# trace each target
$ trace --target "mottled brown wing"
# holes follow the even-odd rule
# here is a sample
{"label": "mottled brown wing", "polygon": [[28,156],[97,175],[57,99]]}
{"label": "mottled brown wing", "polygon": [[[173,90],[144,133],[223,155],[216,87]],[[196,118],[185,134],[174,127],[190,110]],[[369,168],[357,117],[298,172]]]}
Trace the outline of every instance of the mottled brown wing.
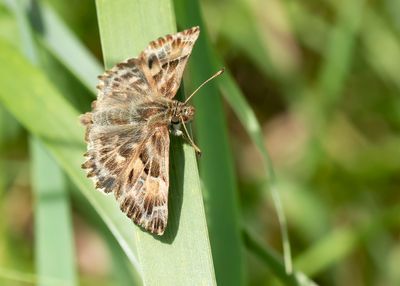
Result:
{"label": "mottled brown wing", "polygon": [[88,177],[92,178],[95,183],[96,188],[106,193],[113,193],[120,205],[122,211],[137,224],[151,232],[162,235],[166,226],[168,213],[167,202],[169,183],[168,179],[169,139],[168,127],[148,128],[147,119],[142,116],[139,107],[154,100],[154,92],[144,74],[139,59],[132,58],[115,66],[99,77],[98,93],[97,100],[92,103],[92,111],[81,116],[81,121],[86,127],[86,134],[85,138],[88,143],[87,160],[82,166],[87,172]]}
{"label": "mottled brown wing", "polygon": [[194,27],[178,33],[159,38],[158,40],[150,42],[147,48],[140,54],[139,59],[141,62],[143,71],[150,85],[157,94],[169,98],[173,98],[179,88],[187,61],[192,51],[193,46],[199,35],[200,31],[199,27]]}
{"label": "mottled brown wing", "polygon": [[151,232],[160,235],[164,233],[167,224],[168,214],[168,199],[169,177],[169,133],[167,127],[159,127],[153,133],[138,153],[134,155],[125,173],[121,194],[118,199],[122,210],[137,224]]}
{"label": "mottled brown wing", "polygon": [[128,92],[132,95],[137,95],[135,94],[143,95],[150,94],[151,90],[149,84],[141,66],[141,62],[137,58],[132,58],[122,62],[118,63],[110,69],[104,72],[104,74],[98,77],[100,81],[97,87],[100,92],[98,95],[98,99],[104,98],[112,93],[119,91]]}
{"label": "mottled brown wing", "polygon": [[96,188],[106,193],[113,193],[120,205],[121,210],[138,225],[155,234],[162,235],[167,224],[168,210],[167,206],[169,181],[168,169],[169,153],[169,136],[167,127],[159,127],[146,133],[141,124],[135,125],[104,125],[94,124],[91,112],[83,116],[82,121],[87,127],[88,150],[85,155],[87,160],[81,167],[87,170],[87,175],[95,182]]}

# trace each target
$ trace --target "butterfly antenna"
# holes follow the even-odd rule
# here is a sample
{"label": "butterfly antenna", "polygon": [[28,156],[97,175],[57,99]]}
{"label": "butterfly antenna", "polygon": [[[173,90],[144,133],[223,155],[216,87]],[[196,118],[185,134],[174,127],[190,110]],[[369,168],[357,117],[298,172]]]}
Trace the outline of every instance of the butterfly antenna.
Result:
{"label": "butterfly antenna", "polygon": [[224,68],[221,69],[205,81],[193,92],[192,93],[185,101],[184,103],[187,103],[201,88],[207,83],[213,79],[217,77],[223,73],[224,72]]}

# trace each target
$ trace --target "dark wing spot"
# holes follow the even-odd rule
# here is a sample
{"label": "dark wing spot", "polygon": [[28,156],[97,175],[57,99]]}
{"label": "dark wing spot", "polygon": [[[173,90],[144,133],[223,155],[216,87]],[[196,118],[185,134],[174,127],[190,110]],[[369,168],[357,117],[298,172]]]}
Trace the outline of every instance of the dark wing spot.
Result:
{"label": "dark wing spot", "polygon": [[178,59],[176,59],[169,62],[169,68],[168,72],[171,72],[175,70],[178,65],[180,60]]}
{"label": "dark wing spot", "polygon": [[134,76],[134,74],[130,72],[125,72],[127,73],[124,73],[121,77],[126,80],[127,80]]}
{"label": "dark wing spot", "polygon": [[147,176],[149,173],[149,167],[150,167],[148,163],[146,166],[145,164],[144,172]]}
{"label": "dark wing spot", "polygon": [[166,83],[166,90],[169,91],[171,90],[175,82],[175,81],[174,77],[171,77]]}
{"label": "dark wing spot", "polygon": [[133,202],[133,201],[132,197],[128,196],[126,197],[125,197],[124,201],[121,203],[120,208],[123,212],[127,212],[128,208],[130,208]]}
{"label": "dark wing spot", "polygon": [[108,159],[110,160],[106,162],[105,166],[108,170],[112,170],[116,169],[117,165],[117,162],[113,159],[115,158],[110,158],[112,159]]}
{"label": "dark wing spot", "polygon": [[133,179],[134,171],[135,170],[131,169],[128,176],[128,181],[131,185],[133,183]]}
{"label": "dark wing spot", "polygon": [[141,212],[138,206],[134,205],[133,205],[131,209],[129,210],[128,217],[132,218],[135,223],[138,224],[139,224],[139,223],[141,216]]}
{"label": "dark wing spot", "polygon": [[140,158],[144,164],[149,160],[149,155],[147,150],[145,150],[147,149],[143,150],[139,156]]}
{"label": "dark wing spot", "polygon": [[136,206],[136,204],[135,206],[133,202],[127,210],[127,215],[130,219],[131,218],[136,215],[138,211],[136,210],[138,210]]}
{"label": "dark wing spot", "polygon": [[113,150],[112,148],[107,146],[108,147],[102,147],[104,148],[100,149],[100,155],[104,155],[112,151]]}
{"label": "dark wing spot", "polygon": [[140,78],[133,83],[133,84],[138,85],[144,85],[146,83],[143,78]]}
{"label": "dark wing spot", "polygon": [[156,151],[157,155],[161,156],[162,155],[164,150],[163,149],[163,145],[161,140],[159,140],[160,137],[159,136],[161,135],[155,136],[155,134],[152,138],[152,144],[154,147]]}
{"label": "dark wing spot", "polygon": [[152,213],[153,209],[153,197],[150,195],[149,195],[145,197],[144,204],[144,208],[146,211],[147,215],[150,215]]}
{"label": "dark wing spot", "polygon": [[99,172],[98,170],[94,169],[91,170],[91,171],[87,173],[87,176],[88,178],[96,176]]}
{"label": "dark wing spot", "polygon": [[117,182],[116,188],[114,190],[114,194],[116,199],[118,200],[119,198],[122,194],[122,189],[120,184],[118,183]]}
{"label": "dark wing spot", "polygon": [[80,166],[84,169],[88,169],[96,167],[95,166],[95,164],[92,159],[90,159],[88,160]]}
{"label": "dark wing spot", "polygon": [[105,188],[105,192],[108,193],[112,191],[114,187],[115,183],[115,178],[111,177],[108,178],[102,181],[102,187]]}
{"label": "dark wing spot", "polygon": [[153,76],[153,79],[157,82],[159,82],[161,79],[163,75],[163,71],[161,68],[160,72],[159,72]]}
{"label": "dark wing spot", "polygon": [[151,176],[156,177],[158,177],[160,173],[160,166],[158,162],[159,161],[153,160],[150,172]]}
{"label": "dark wing spot", "polygon": [[155,60],[156,60],[156,56],[153,54],[149,57],[148,61],[148,65],[149,69],[151,69]]}
{"label": "dark wing spot", "polygon": [[154,218],[151,222],[151,231],[159,234],[163,232],[165,228],[165,225],[162,219],[158,218]]}
{"label": "dark wing spot", "polygon": [[124,144],[120,147],[119,152],[119,153],[122,157],[126,158],[130,155],[132,151],[132,147],[131,143],[128,142]]}

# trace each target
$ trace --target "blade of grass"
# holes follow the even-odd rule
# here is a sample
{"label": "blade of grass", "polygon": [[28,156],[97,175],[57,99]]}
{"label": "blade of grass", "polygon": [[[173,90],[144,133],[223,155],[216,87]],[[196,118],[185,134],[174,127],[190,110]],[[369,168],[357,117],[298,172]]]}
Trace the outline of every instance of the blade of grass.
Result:
{"label": "blade of grass", "polygon": [[305,152],[304,158],[309,158],[307,167],[309,174],[315,174],[318,167],[325,156],[326,151],[323,140],[327,135],[328,126],[333,122],[333,116],[337,111],[337,106],[343,95],[343,89],[351,71],[353,54],[355,50],[356,39],[360,31],[361,25],[361,21],[365,4],[365,0],[357,0],[355,1],[343,1],[342,5],[335,5],[337,19],[334,25],[328,35],[328,43],[323,52],[323,61],[318,74],[317,79],[316,87],[304,89],[300,106],[301,111],[311,132],[310,141]]}
{"label": "blade of grass", "polygon": [[[260,37],[257,32],[256,20],[251,11],[251,3],[248,1],[235,0],[226,3],[222,2],[220,7],[213,2],[205,2],[200,4],[205,8],[204,18],[205,22],[210,29],[217,30],[220,36],[227,39],[232,46],[243,51],[253,62],[261,70],[267,75],[271,77],[277,77],[276,67],[272,64],[271,59],[266,50]],[[217,27],[211,26],[218,24],[213,18],[217,16],[222,23]],[[222,8],[224,12],[222,16],[221,14]]]}
{"label": "blade of grass", "polygon": [[102,71],[102,67],[95,58],[62,21],[49,5],[45,3],[38,3],[38,1],[32,1],[32,4],[28,11],[31,16],[32,22],[36,32],[40,35],[39,39],[41,40],[42,45],[58,59],[66,68],[70,70],[83,85],[91,91],[95,92],[95,87],[97,83],[97,77]]}
{"label": "blade of grass", "polygon": [[[36,195],[35,222],[36,261],[37,261],[38,282],[42,285],[49,285],[53,283],[48,281],[49,277],[62,280],[61,284],[70,285],[76,285],[76,277],[74,249],[69,203],[65,188],[65,183],[62,172],[59,167],[46,152],[43,146],[35,139],[31,139],[31,149],[33,157],[33,189]],[[13,10],[16,16],[21,35],[21,49],[29,60],[34,64],[38,64],[38,60],[36,46],[33,40],[32,32],[27,17],[24,13],[22,1],[17,2]],[[54,231],[61,236],[48,235]]]}
{"label": "blade of grass", "polygon": [[332,266],[340,261],[342,261],[344,257],[348,255],[361,243],[381,233],[380,230],[390,227],[398,227],[400,224],[400,207],[396,206],[382,211],[379,215],[375,215],[371,221],[367,221],[356,225],[347,226],[336,229],[327,235],[296,259],[296,265],[309,275],[314,276]]}
{"label": "blade of grass", "polygon": [[[102,194],[94,191],[92,183],[85,177],[84,173],[80,168],[85,150],[83,139],[84,130],[78,123],[78,114],[58,92],[41,71],[30,64],[9,44],[0,39],[0,64],[9,68],[0,70],[0,83],[3,88],[0,92],[0,100],[8,110],[22,125],[42,141],[60,165],[78,187],[93,206],[121,245],[133,266],[140,271],[135,254],[134,241],[131,234],[132,228],[132,223],[126,219],[115,202]],[[19,74],[18,80],[14,75]]]}
{"label": "blade of grass", "polygon": [[[364,57],[379,77],[386,81],[389,81],[399,88],[400,84],[400,74],[399,67],[396,63],[400,60],[400,43],[395,33],[380,15],[369,7],[365,7],[360,26],[360,34]],[[313,50],[320,53],[324,50],[325,44],[329,42],[326,40],[327,30],[331,28],[327,22],[321,17],[317,16],[306,9],[299,2],[291,1],[288,4],[295,27],[300,35],[299,39],[304,44]],[[334,1],[329,1],[331,5],[337,7]],[[382,47],[385,47],[385,53],[382,53]]]}
{"label": "blade of grass", "polygon": [[[363,46],[365,50],[365,57],[372,67],[383,80],[390,81],[400,90],[400,67],[398,64],[400,60],[400,41],[398,36],[390,27],[385,21],[385,19],[380,17],[378,13],[371,9],[367,9],[365,15],[363,23],[363,29],[361,34],[361,38],[363,42]],[[385,52],[382,52],[382,47],[384,47]]]}
{"label": "blade of grass", "polygon": [[75,209],[83,218],[99,232],[106,243],[113,263],[112,269],[113,271],[112,276],[115,277],[114,283],[117,285],[142,285],[142,279],[137,270],[132,266],[120,245],[106,225],[96,212],[96,211],[79,190],[71,183],[69,184]]}
{"label": "blade of grass", "polygon": [[[195,156],[192,148],[187,145],[182,145],[176,138],[171,138],[171,153],[170,174],[171,182],[169,200],[170,217],[166,233],[161,238],[157,238],[137,228],[135,232],[138,253],[143,271],[144,285],[159,285],[160,281],[165,285],[215,285],[215,280],[207,229]],[[150,41],[168,33],[175,32],[174,16],[170,1],[140,1],[116,0],[112,1],[96,0],[104,60],[108,68],[117,62],[137,55]]]}
{"label": "blade of grass", "polygon": [[17,46],[19,42],[19,38],[14,36],[18,34],[18,29],[17,24],[15,20],[15,16],[13,14],[10,10],[10,7],[6,7],[6,3],[9,1],[0,1],[0,37],[5,38],[3,39],[8,39],[9,41]]}
{"label": "blade of grass", "polygon": [[77,285],[75,266],[75,252],[73,238],[70,206],[65,183],[64,175],[57,164],[44,147],[37,139],[31,139],[32,169],[33,188],[35,196],[35,237],[36,263],[39,285],[51,285],[47,277],[58,278],[63,285]]}
{"label": "blade of grass", "polygon": [[[236,85],[231,75],[227,72],[219,81],[219,86],[222,91],[222,93],[249,134],[253,142],[259,150],[267,173],[269,188],[271,192],[277,212],[279,221],[281,227],[286,273],[290,274],[292,271],[292,266],[290,246],[284,213],[279,193],[276,186],[276,181],[272,165],[267,151],[264,145],[261,129],[254,113]],[[200,21],[200,16],[196,9],[185,10],[181,9],[181,12],[177,14],[182,16],[186,20],[190,19]],[[203,51],[208,51],[207,56],[202,55],[201,61],[204,61],[204,58],[210,58],[213,66],[222,66],[222,61],[217,58],[216,54],[212,52],[212,49],[203,49]]]}
{"label": "blade of grass", "polygon": [[[243,245],[240,233],[240,221],[238,197],[233,161],[228,140],[228,135],[222,102],[216,83],[222,79],[225,75],[203,87],[199,95],[193,98],[197,110],[195,124],[199,144],[204,154],[199,162],[201,171],[205,194],[207,198],[206,204],[211,243],[218,285],[244,285],[244,270]],[[200,8],[197,1],[175,1],[176,11],[179,24],[182,28],[199,25],[202,31],[194,49],[189,65],[189,74],[192,88],[197,86],[223,66],[214,65],[210,56],[211,45],[207,37],[207,33],[200,15]]]}
{"label": "blade of grass", "polygon": [[[1,285],[37,285],[37,283],[38,279],[36,275],[32,273],[23,272],[14,270],[15,269],[9,269],[0,267],[0,279]],[[43,285],[55,285],[64,286],[64,281],[48,277],[46,281],[47,284],[40,284]]]}
{"label": "blade of grass", "polygon": [[292,262],[289,237],[286,220],[279,192],[277,186],[276,178],[270,157],[264,143],[263,135],[260,126],[254,113],[237,86],[236,85],[231,75],[227,74],[220,84],[220,89],[249,135],[255,145],[260,153],[268,180],[268,188],[270,191],[273,199],[277,214],[281,230],[284,257],[286,272],[289,275],[292,271]]}
{"label": "blade of grass", "polygon": [[24,8],[27,4],[27,1],[23,0],[11,1],[13,0],[4,0],[5,3],[13,13],[17,23],[19,35],[20,43],[20,47],[23,52],[27,58],[31,61],[36,64],[38,63],[37,51],[34,45],[31,29],[29,25],[29,22],[24,12]]}
{"label": "blade of grass", "polygon": [[358,0],[356,1],[346,1],[337,6],[338,19],[330,34],[329,44],[324,54],[324,60],[319,76],[318,82],[319,86],[318,88],[320,93],[324,95],[319,98],[322,100],[322,112],[330,110],[340,97],[344,82],[350,71],[352,55],[354,48],[356,36],[359,32],[364,3],[364,0]]}
{"label": "blade of grass", "polygon": [[[225,98],[233,109],[236,115],[250,136],[253,143],[257,148],[260,153],[266,172],[268,188],[272,195],[280,224],[284,254],[284,264],[278,264],[269,259],[261,259],[272,269],[280,265],[282,266],[282,269],[278,271],[274,270],[273,272],[280,280],[285,281],[289,280],[298,283],[297,285],[308,285],[313,282],[302,273],[297,271],[293,271],[291,259],[290,243],[287,229],[286,220],[275,175],[270,157],[264,143],[262,132],[259,124],[254,113],[243,95],[231,76],[227,73],[225,78],[221,79],[219,86]],[[250,247],[251,252],[261,250],[258,248]],[[268,250],[268,248],[264,247],[265,251],[273,254],[273,250]],[[295,280],[291,280],[293,275],[297,278]],[[265,255],[259,252],[258,256],[263,256]],[[250,246],[247,240],[246,247]]]}
{"label": "blade of grass", "polygon": [[[11,175],[10,169],[9,159],[7,155],[9,151],[9,147],[15,142],[15,137],[18,132],[20,127],[7,111],[0,104],[0,216],[5,217],[7,212],[5,211],[7,204],[6,198],[7,194],[7,186],[9,183]],[[7,220],[0,220],[0,265],[7,265],[9,254],[10,256],[8,244]]]}
{"label": "blade of grass", "polygon": [[[327,29],[335,31],[336,36],[329,35],[333,38],[339,39],[343,37],[337,34],[341,33],[350,34],[358,29],[361,36],[362,50],[365,58],[377,75],[383,79],[398,87],[400,82],[397,62],[400,54],[400,46],[395,34],[384,20],[369,7],[354,7],[350,9],[343,7],[343,14],[351,13],[356,15],[347,15],[348,19],[346,21],[351,23],[350,27],[346,27],[343,22],[340,29],[330,27],[322,17],[317,17],[303,7],[291,1],[294,22],[296,27],[302,30],[299,39],[312,49],[319,52],[325,51],[323,43],[327,42],[331,50],[333,45],[326,39]],[[295,265],[310,275],[315,276],[340,262],[360,245],[361,229],[357,226],[341,227],[327,235],[297,258]],[[333,102],[337,101],[338,92],[341,88],[342,82],[349,68],[342,69],[349,63],[341,63],[335,67],[336,59],[345,60],[351,56],[344,57],[339,56],[335,59],[330,59],[333,63],[325,65],[325,69],[330,66],[330,71],[324,71],[336,77],[328,80],[332,82],[326,85],[327,89],[334,92]],[[358,163],[356,172],[364,173],[370,166],[373,176],[380,172],[390,174],[375,163],[371,164],[371,158],[362,152],[360,156],[365,163]],[[351,52],[352,39],[336,44],[336,52],[331,51],[332,55],[341,52]],[[378,159],[387,162],[384,158],[381,146],[376,146]],[[328,1],[335,9],[340,8],[335,1]],[[363,4],[358,1],[346,3],[351,6]],[[362,22],[358,22],[363,11]],[[392,152],[390,152],[392,158],[396,158]],[[314,37],[304,37],[308,34]],[[385,47],[385,52],[382,52],[382,47]],[[327,54],[326,58],[331,57]]]}
{"label": "blade of grass", "polygon": [[[71,81],[64,73],[59,70],[62,66],[52,64],[51,58],[45,49],[49,51],[59,60],[62,65],[66,65],[78,79],[88,87],[92,83],[91,90],[95,89],[93,82],[101,71],[100,65],[96,61],[56,15],[50,7],[41,5],[36,1],[31,1],[31,6],[26,8],[26,15],[30,14],[30,20],[40,37],[38,37],[40,45],[38,45],[40,57],[40,61],[44,71],[58,87],[68,99],[73,99],[74,94],[69,95],[69,93],[79,92],[79,88],[77,91],[69,87],[77,85],[75,81]],[[139,285],[141,280],[137,272],[131,270],[131,265],[115,239],[107,228],[104,223],[97,224],[98,229],[102,232],[107,241],[113,260],[115,275],[120,283]],[[83,198],[81,193],[77,192],[71,192],[75,197],[79,196],[80,200],[80,206],[86,210],[93,209],[87,201]],[[57,73],[64,77],[61,79],[54,78]],[[54,218],[56,216],[42,216],[48,219]],[[53,266],[58,264],[50,264],[49,267]],[[39,261],[44,260],[39,257]],[[50,238],[55,236],[46,236]],[[61,255],[58,257],[65,257]],[[97,221],[99,220],[97,215]]]}
{"label": "blade of grass", "polygon": [[313,286],[317,284],[312,281],[301,272],[294,272],[288,275],[285,270],[284,265],[278,255],[274,252],[265,247],[247,231],[245,229],[243,232],[244,241],[248,249],[260,258],[265,264],[269,265],[272,272],[286,285],[296,285]]}

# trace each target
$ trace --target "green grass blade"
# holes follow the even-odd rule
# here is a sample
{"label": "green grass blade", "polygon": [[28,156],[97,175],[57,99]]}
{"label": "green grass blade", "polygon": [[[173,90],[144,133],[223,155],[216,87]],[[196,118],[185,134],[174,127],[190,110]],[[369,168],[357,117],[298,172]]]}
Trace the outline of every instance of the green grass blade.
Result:
{"label": "green grass blade", "polygon": [[21,0],[14,1],[10,0],[6,0],[5,3],[8,7],[13,13],[17,24],[19,33],[18,37],[20,41],[20,47],[23,52],[28,59],[32,62],[38,64],[38,57],[36,48],[33,39],[31,28],[29,24],[29,21],[25,13],[25,8],[27,5],[27,1]]}
{"label": "green grass blade", "polygon": [[348,255],[362,242],[366,242],[369,240],[380,234],[383,229],[392,227],[397,228],[400,224],[400,206],[395,206],[382,211],[371,220],[356,226],[345,226],[334,230],[312,246],[312,247],[296,259],[296,265],[300,267],[308,274],[313,276],[340,262]]}
{"label": "green grass blade", "polygon": [[[279,193],[276,185],[276,181],[272,165],[267,151],[265,147],[261,129],[255,115],[234,81],[228,71],[219,81],[220,89],[248,133],[261,154],[262,159],[266,170],[266,174],[269,179],[268,183],[274,202],[277,212],[279,221],[281,228],[286,272],[290,274],[292,271],[292,266],[290,245],[284,212]],[[208,56],[212,58],[215,66],[221,66],[222,61],[218,60],[216,55],[211,52]],[[193,15],[191,15],[187,18],[193,19]],[[210,48],[209,51],[213,51]]]}
{"label": "green grass blade", "polygon": [[[210,237],[217,280],[218,284],[225,285],[242,285],[244,281],[244,269],[243,246],[240,234],[240,221],[238,197],[233,161],[228,142],[227,126],[220,94],[216,85],[225,75],[203,87],[197,96],[193,98],[196,108],[196,116],[195,123],[199,145],[204,154],[199,161],[205,193],[207,198],[207,213],[210,232]],[[200,25],[202,31],[192,55],[189,63],[190,79],[193,83],[192,90],[222,67],[214,64],[210,56],[211,46],[207,38],[207,33],[201,20],[200,11],[197,1],[175,1],[179,25],[183,28]]]}
{"label": "green grass blade", "polygon": [[[275,262],[267,259],[262,259],[263,262],[267,264],[270,269],[275,269],[274,273],[283,281],[292,281],[296,285],[313,285],[313,282],[302,273],[295,271],[293,272],[289,237],[286,224],[286,220],[271,160],[268,152],[265,147],[262,131],[255,115],[253,111],[230,74],[227,71],[218,81],[220,90],[242,124],[260,153],[268,180],[268,187],[271,192],[281,228],[284,257],[284,264]],[[207,56],[203,55],[202,62],[206,58],[211,58],[214,67],[222,66],[222,62],[211,49],[206,49],[211,52]],[[199,19],[187,11],[182,9],[181,13],[177,13],[178,16],[185,13],[189,19]],[[247,246],[249,247],[249,241],[245,235]],[[252,251],[260,250],[260,248],[254,247]],[[263,253],[258,253],[259,257],[263,257]],[[202,51],[207,50],[203,48]]]}
{"label": "green grass blade", "polygon": [[278,255],[274,252],[265,247],[251,235],[248,231],[244,230],[243,233],[245,243],[248,249],[260,258],[260,260],[267,264],[273,273],[286,285],[291,285],[296,286],[300,285],[305,286],[312,286],[317,285],[311,280],[302,273],[300,272],[296,272],[289,274],[286,273],[285,267]]}
{"label": "green grass blade", "polygon": [[71,183],[69,184],[74,207],[79,216],[83,217],[85,221],[96,229],[106,243],[112,260],[112,271],[111,275],[116,286],[117,285],[141,285],[142,280],[138,271],[129,261],[127,256],[112,233],[93,207],[78,189]]}
{"label": "green grass blade", "polygon": [[[56,64],[47,51],[48,51],[67,69],[75,75],[78,80],[91,90],[95,91],[96,76],[101,73],[102,68],[94,58],[69,30],[58,17],[51,8],[44,4],[40,5],[37,1],[33,1],[33,6],[27,7],[25,15],[31,15],[30,21],[34,27],[40,41],[38,46],[41,66],[46,74],[57,87],[63,91],[64,95],[70,99],[74,99],[74,94],[79,93],[79,89],[75,90],[70,88],[76,86],[76,81],[72,81],[60,70],[61,66]],[[62,267],[68,263],[67,259],[69,255],[58,255],[61,250],[67,251],[70,255],[74,253],[69,247],[62,247],[69,244],[63,239],[59,239],[59,247],[54,246],[53,248],[60,251],[52,251],[43,246],[47,245],[52,246],[51,240],[57,236],[50,236],[45,233],[47,225],[51,224],[52,219],[57,218],[57,214],[48,214],[51,210],[50,204],[45,202],[52,202],[41,197],[39,193],[38,198],[37,214],[35,217],[38,221],[37,225],[45,227],[38,227],[38,231],[43,231],[44,235],[40,232],[36,240],[37,244],[37,262],[39,282],[43,284],[49,284],[70,285],[76,283],[62,281],[52,282],[48,278],[53,276],[55,266]],[[105,236],[112,255],[115,275],[117,281],[120,281],[121,285],[131,284],[135,281],[133,285],[140,285],[141,277],[131,270],[131,265],[127,260],[126,256],[103,222],[97,227]],[[86,210],[91,208],[88,204],[87,200],[81,199],[79,205]],[[58,167],[55,163],[47,166],[52,170],[56,170]],[[53,262],[63,256],[62,264]],[[65,214],[64,209],[61,207],[56,209],[62,214]],[[60,218],[60,226],[69,224],[63,224],[63,217]],[[69,279],[75,281],[75,275]],[[83,100],[84,92],[80,92]],[[32,44],[32,39],[26,39]],[[72,192],[76,196],[79,192]],[[74,260],[69,264],[74,265]],[[54,78],[55,74],[60,77]],[[45,272],[49,272],[48,276]],[[33,45],[26,45],[29,47]],[[62,236],[65,238],[69,236]]]}
{"label": "green grass blade", "polygon": [[337,9],[338,17],[336,25],[332,29],[329,40],[330,42],[324,54],[324,62],[320,72],[318,81],[321,94],[323,94],[322,99],[322,112],[330,109],[337,102],[344,84],[344,82],[348,75],[351,65],[351,61],[355,40],[360,28],[362,13],[363,12],[364,0],[354,0],[342,5],[337,5]]}
{"label": "green grass blade", "polygon": [[94,92],[97,81],[97,76],[102,72],[102,68],[96,59],[68,28],[53,10],[52,8],[45,3],[40,3],[42,5],[36,4],[33,16],[38,20],[33,22],[36,31],[40,36],[39,38],[44,47],[68,69],[85,87]]}
{"label": "green grass blade", "polygon": [[[84,131],[78,121],[78,112],[72,108],[69,104],[56,90],[41,71],[28,63],[23,56],[10,45],[0,39],[0,64],[9,68],[0,70],[0,84],[5,88],[0,91],[0,101],[13,116],[33,134],[43,141],[59,164],[83,193],[99,214],[118,241],[132,264],[140,271],[135,254],[134,241],[132,235],[132,224],[120,211],[118,206],[113,200],[94,190],[92,182],[86,178],[84,173],[80,168],[86,147],[83,142]],[[16,73],[19,77],[15,78]]]}
{"label": "green grass blade", "polygon": [[[400,60],[400,40],[398,36],[385,21],[386,19],[378,14],[370,7],[365,13],[362,24],[361,38],[363,42],[363,46],[365,50],[365,57],[375,71],[377,75],[381,77],[384,81],[390,81],[400,90],[400,67],[398,64]],[[385,52],[382,52],[382,47],[384,47]]]}
{"label": "green grass blade", "polygon": [[235,112],[236,115],[248,133],[253,143],[257,148],[261,155],[261,158],[266,171],[266,176],[268,179],[268,187],[271,193],[273,199],[277,214],[281,230],[284,258],[286,270],[289,275],[292,271],[292,263],[290,243],[286,220],[275,176],[274,171],[270,157],[266,149],[261,128],[254,113],[242,94],[239,88],[238,88],[230,74],[226,74],[226,76],[220,83],[220,89],[228,102]]}
{"label": "green grass blade", "polygon": [[[61,285],[76,285],[75,252],[71,222],[71,216],[68,198],[66,192],[66,187],[62,172],[59,167],[52,159],[41,144],[35,139],[31,140],[33,160],[33,189],[36,195],[35,224],[36,259],[37,263],[38,281],[39,285],[50,285],[54,283],[53,279],[59,279]],[[24,12],[23,5],[19,1],[13,9],[19,26],[21,37],[21,49],[29,60],[34,64],[38,64],[37,52],[35,43],[33,40],[31,29],[28,23],[28,19]],[[57,233],[58,235],[48,235],[51,233]]]}
{"label": "green grass blade", "polygon": [[[219,37],[226,38],[229,42],[229,44],[240,50],[261,70],[270,77],[278,78],[277,69],[274,65],[268,52],[257,30],[257,19],[252,12],[252,3],[246,0],[236,0],[220,4],[223,8],[210,2],[201,3],[204,8],[205,14],[204,12],[205,21],[210,28],[213,29],[218,30]],[[217,14],[220,18],[219,21],[212,21]],[[219,27],[212,27],[213,24]],[[221,15],[222,8],[224,13]]]}
{"label": "green grass blade", "polygon": [[[215,279],[201,192],[195,156],[192,148],[185,143],[182,148],[181,141],[172,137],[171,148],[171,181],[169,203],[170,218],[168,224],[167,230],[163,237],[157,238],[136,228],[135,237],[143,275],[144,283],[148,285],[159,285],[161,280],[163,285],[215,285]],[[140,51],[146,47],[149,41],[175,31],[174,16],[170,1],[140,1],[116,0],[112,1],[98,0],[97,5],[100,30],[104,59],[107,67],[124,59],[137,56]]]}
{"label": "green grass blade", "polygon": [[[267,178],[269,178],[268,185],[269,189],[271,192],[277,212],[279,221],[281,227],[284,256],[284,264],[279,264],[282,268],[278,271],[273,272],[277,275],[282,274],[279,278],[284,281],[291,278],[293,274],[296,278],[296,285],[308,285],[313,283],[303,274],[299,272],[292,273],[292,266],[290,244],[288,232],[286,224],[286,220],[272,164],[268,152],[265,147],[262,131],[255,115],[251,108],[230,74],[227,71],[218,81],[220,90],[232,108],[249,135],[253,143],[259,151],[265,168]],[[222,61],[218,59],[214,52],[206,56],[211,57],[214,66],[222,66]],[[271,268],[276,268],[276,263],[269,264],[272,260],[262,260]],[[192,14],[188,14],[188,18],[192,19],[194,18]],[[182,13],[187,12],[188,11],[182,11]],[[202,59],[205,59],[204,54]],[[178,16],[180,15],[178,11]]]}
{"label": "green grass blade", "polygon": [[70,206],[65,181],[64,175],[57,164],[44,147],[36,138],[31,141],[31,153],[33,157],[32,171],[33,187],[35,198],[35,225],[36,263],[39,285],[50,285],[48,278],[56,278],[60,280],[61,285],[77,285],[76,281],[75,260]]}

